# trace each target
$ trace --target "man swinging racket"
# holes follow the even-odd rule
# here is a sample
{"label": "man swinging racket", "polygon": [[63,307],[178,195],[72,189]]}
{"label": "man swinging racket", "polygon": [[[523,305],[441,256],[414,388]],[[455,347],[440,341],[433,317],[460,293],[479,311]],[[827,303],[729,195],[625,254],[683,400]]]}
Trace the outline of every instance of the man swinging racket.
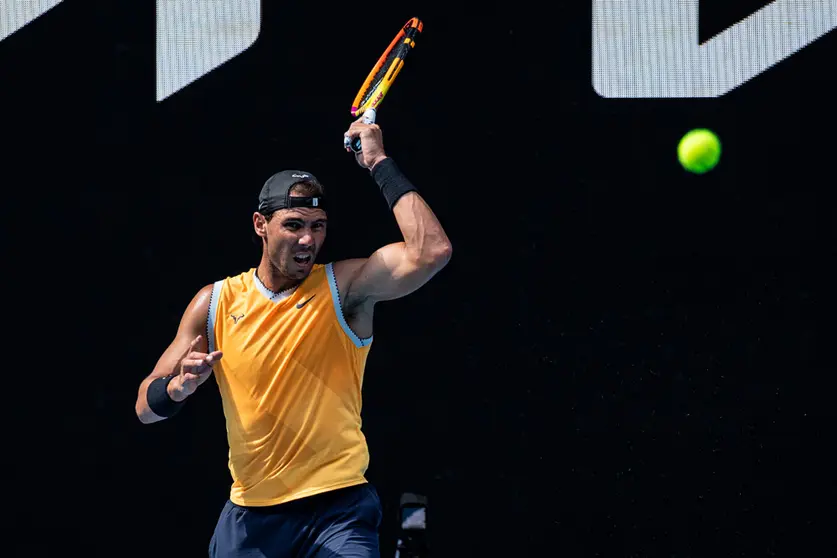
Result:
{"label": "man swinging racket", "polygon": [[275,174],[263,186],[252,224],[263,245],[258,267],[200,288],[183,314],[176,336],[139,388],[135,412],[144,424],[173,417],[214,371],[223,404],[229,443],[229,467],[233,481],[229,499],[221,512],[210,545],[211,557],[379,557],[378,531],[382,508],[376,492],[364,477],[370,458],[361,426],[361,387],[371,339],[375,303],[400,298],[420,288],[445,266],[451,256],[451,244],[443,228],[421,195],[384,151],[380,127],[357,120],[345,134],[361,142],[358,163],[369,171],[394,215],[404,240],[381,248],[367,258],[342,260],[322,265],[314,263],[327,235],[327,206],[322,184],[309,172],[289,170]]}

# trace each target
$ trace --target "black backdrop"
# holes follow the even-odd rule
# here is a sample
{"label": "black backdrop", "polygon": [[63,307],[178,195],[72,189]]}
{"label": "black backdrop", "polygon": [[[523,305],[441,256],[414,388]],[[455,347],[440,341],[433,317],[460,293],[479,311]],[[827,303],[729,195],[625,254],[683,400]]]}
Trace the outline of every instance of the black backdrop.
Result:
{"label": "black backdrop", "polygon": [[[399,25],[415,14],[425,21],[425,32],[379,114],[387,149],[418,185],[448,231],[455,248],[451,264],[419,293],[379,306],[364,390],[364,427],[372,452],[368,476],[384,499],[383,554],[392,557],[397,499],[404,490],[427,494],[433,556],[793,556],[834,553],[831,436],[829,302],[833,279],[834,93],[837,34],[832,33],[739,88],[717,99],[603,100],[591,87],[590,4],[399,2],[388,5],[264,2],[261,36],[249,51],[158,105],[154,96],[154,3],[66,2],[0,43],[6,243],[7,400],[10,404],[8,501],[15,522],[4,546],[18,556],[202,556],[229,488],[223,418],[214,382],[205,385],[176,420],[143,427],[132,413],[137,387],[173,335],[181,312],[199,286],[256,265],[258,254],[250,242],[250,218],[261,182],[279,168],[308,168],[326,183],[334,204],[322,261],[364,255],[399,236],[395,223],[368,177],[340,147],[351,99],[379,49]],[[682,172],[673,153],[681,134],[700,125],[718,131],[725,149],[720,167],[701,178]],[[736,19],[719,2],[702,2],[715,19],[700,24],[718,31]]]}

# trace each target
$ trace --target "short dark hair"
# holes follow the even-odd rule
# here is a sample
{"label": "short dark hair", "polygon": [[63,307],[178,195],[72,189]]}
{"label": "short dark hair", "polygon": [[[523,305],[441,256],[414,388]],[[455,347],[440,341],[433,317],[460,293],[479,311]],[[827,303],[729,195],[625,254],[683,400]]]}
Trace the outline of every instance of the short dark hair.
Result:
{"label": "short dark hair", "polygon": [[300,194],[304,196],[320,196],[324,195],[322,186],[318,183],[312,181],[304,180],[294,184],[289,191],[292,193]]}

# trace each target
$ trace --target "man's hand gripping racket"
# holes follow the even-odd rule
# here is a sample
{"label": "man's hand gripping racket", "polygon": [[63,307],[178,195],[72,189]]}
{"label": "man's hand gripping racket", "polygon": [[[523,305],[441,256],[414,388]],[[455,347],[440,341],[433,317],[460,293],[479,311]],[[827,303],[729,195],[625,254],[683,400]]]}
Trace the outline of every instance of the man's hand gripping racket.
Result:
{"label": "man's hand gripping racket", "polygon": [[366,118],[361,118],[354,122],[345,133],[345,142],[349,142],[360,145],[360,149],[354,149],[350,146],[344,147],[348,151],[354,151],[356,160],[361,167],[370,169],[378,162],[386,157],[383,145],[382,132],[379,126],[373,122],[369,122]]}
{"label": "man's hand gripping racket", "polygon": [[359,118],[349,129],[344,137],[344,149],[354,151],[359,164],[364,166],[375,159],[361,154],[366,143],[363,138],[369,138],[370,146],[380,147],[382,154],[383,150],[380,135],[380,129],[375,125],[378,107],[385,97],[404,64],[405,58],[414,47],[416,36],[422,31],[423,23],[417,18],[411,18],[399,31],[373,67],[357,94],[351,109],[352,116]]}

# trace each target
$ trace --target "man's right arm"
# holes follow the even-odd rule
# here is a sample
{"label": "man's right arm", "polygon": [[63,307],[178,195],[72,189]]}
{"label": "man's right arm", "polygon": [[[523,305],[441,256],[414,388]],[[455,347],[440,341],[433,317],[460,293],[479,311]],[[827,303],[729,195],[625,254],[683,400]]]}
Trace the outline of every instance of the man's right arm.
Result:
{"label": "man's right arm", "polygon": [[140,383],[135,409],[141,423],[148,424],[166,419],[150,409],[147,396],[149,387],[154,380],[177,375],[167,386],[168,395],[174,401],[181,401],[193,393],[197,387],[208,379],[212,371],[211,364],[221,356],[219,350],[207,356],[206,328],[210,301],[213,285],[211,284],[202,288],[194,297],[184,312],[174,339],[160,357],[152,372]]}

